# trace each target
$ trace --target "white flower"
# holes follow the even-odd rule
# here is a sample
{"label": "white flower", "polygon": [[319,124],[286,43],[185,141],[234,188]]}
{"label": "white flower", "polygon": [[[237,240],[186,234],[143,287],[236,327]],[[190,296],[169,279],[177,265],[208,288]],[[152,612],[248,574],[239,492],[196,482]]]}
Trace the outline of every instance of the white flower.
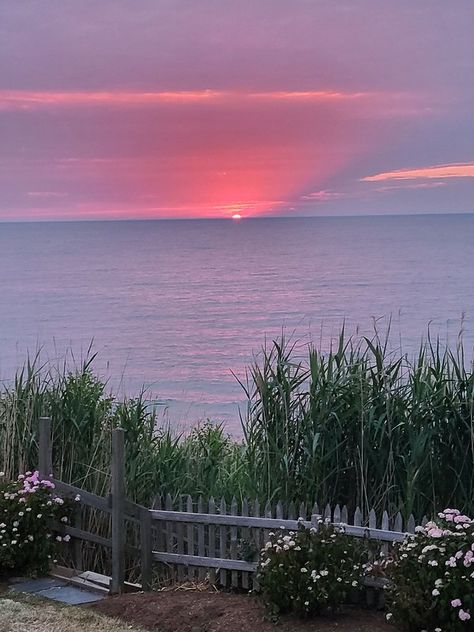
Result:
{"label": "white flower", "polygon": [[438,596],[440,595],[440,591],[439,590],[435,588],[432,592],[433,597],[434,596]]}

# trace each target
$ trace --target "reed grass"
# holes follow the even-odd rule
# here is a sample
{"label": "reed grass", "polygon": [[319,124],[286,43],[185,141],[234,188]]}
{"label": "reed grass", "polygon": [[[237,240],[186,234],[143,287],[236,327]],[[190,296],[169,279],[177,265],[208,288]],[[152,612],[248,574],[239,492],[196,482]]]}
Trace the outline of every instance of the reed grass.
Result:
{"label": "reed grass", "polygon": [[461,342],[453,352],[428,339],[414,359],[388,352],[388,338],[347,338],[343,329],[336,346],[329,354],[310,347],[302,359],[293,341],[275,341],[249,369],[243,386],[248,400],[247,410],[242,413],[242,441],[231,440],[222,424],[203,423],[186,437],[161,424],[144,391],[136,398],[119,400],[108,392],[105,382],[93,374],[93,353],[73,367],[42,365],[38,356],[32,357],[0,391],[0,469],[13,477],[37,464],[37,417],[50,414],[53,421],[55,476],[102,495],[108,492],[112,428],[120,426],[126,430],[126,467],[127,495],[138,503],[151,504],[156,494],[203,496],[249,498],[346,504],[351,508],[358,504],[365,511],[372,507],[416,516],[429,515],[446,506],[455,506],[471,514],[474,508],[474,373],[465,360]]}

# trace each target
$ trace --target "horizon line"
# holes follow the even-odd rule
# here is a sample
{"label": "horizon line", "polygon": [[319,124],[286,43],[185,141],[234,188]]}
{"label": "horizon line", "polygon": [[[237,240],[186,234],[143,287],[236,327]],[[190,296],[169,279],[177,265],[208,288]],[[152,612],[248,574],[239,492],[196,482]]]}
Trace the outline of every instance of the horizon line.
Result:
{"label": "horizon line", "polygon": [[132,218],[79,218],[69,219],[65,218],[47,219],[10,219],[0,218],[0,224],[36,224],[59,223],[101,223],[138,222],[175,221],[179,222],[188,221],[216,221],[234,223],[241,223],[246,221],[261,220],[296,219],[313,219],[366,218],[403,217],[438,216],[459,216],[474,215],[474,210],[469,211],[454,211],[456,212],[445,211],[402,213],[375,213],[353,214],[319,215],[269,215],[242,217],[237,221],[231,217],[158,217],[148,218],[144,217]]}

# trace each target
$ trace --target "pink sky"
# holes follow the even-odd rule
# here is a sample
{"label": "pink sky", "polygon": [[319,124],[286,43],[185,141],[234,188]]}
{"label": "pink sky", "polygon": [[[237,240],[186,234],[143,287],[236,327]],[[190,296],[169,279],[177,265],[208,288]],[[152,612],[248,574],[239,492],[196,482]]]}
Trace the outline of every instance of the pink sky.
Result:
{"label": "pink sky", "polygon": [[474,2],[457,0],[456,6],[437,0],[384,2],[367,0],[90,0],[84,2],[43,0],[2,0],[0,12],[0,219],[97,219],[181,217],[228,217],[237,212],[245,216],[452,212],[474,212],[473,98],[474,94]]}

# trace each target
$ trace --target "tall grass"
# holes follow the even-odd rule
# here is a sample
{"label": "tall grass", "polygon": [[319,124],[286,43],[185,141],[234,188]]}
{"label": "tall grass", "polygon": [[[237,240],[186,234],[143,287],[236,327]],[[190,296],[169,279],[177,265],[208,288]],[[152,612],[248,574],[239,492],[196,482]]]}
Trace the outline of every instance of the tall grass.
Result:
{"label": "tall grass", "polygon": [[0,393],[0,469],[12,476],[37,464],[37,417],[49,414],[53,420],[55,476],[100,494],[108,492],[112,428],[120,426],[126,430],[126,476],[128,497],[149,505],[156,494],[239,497],[341,503],[417,515],[430,514],[448,504],[472,513],[474,505],[474,373],[465,361],[461,344],[454,352],[428,340],[414,360],[388,353],[387,339],[348,339],[342,330],[336,349],[325,355],[310,347],[303,359],[293,343],[283,340],[273,343],[249,370],[244,386],[249,406],[241,418],[243,438],[239,443],[229,438],[222,426],[206,422],[184,437],[161,425],[155,411],[147,403],[145,392],[133,399],[119,400],[109,393],[105,383],[93,374],[93,353],[74,368],[42,366],[37,356],[27,363]]}

